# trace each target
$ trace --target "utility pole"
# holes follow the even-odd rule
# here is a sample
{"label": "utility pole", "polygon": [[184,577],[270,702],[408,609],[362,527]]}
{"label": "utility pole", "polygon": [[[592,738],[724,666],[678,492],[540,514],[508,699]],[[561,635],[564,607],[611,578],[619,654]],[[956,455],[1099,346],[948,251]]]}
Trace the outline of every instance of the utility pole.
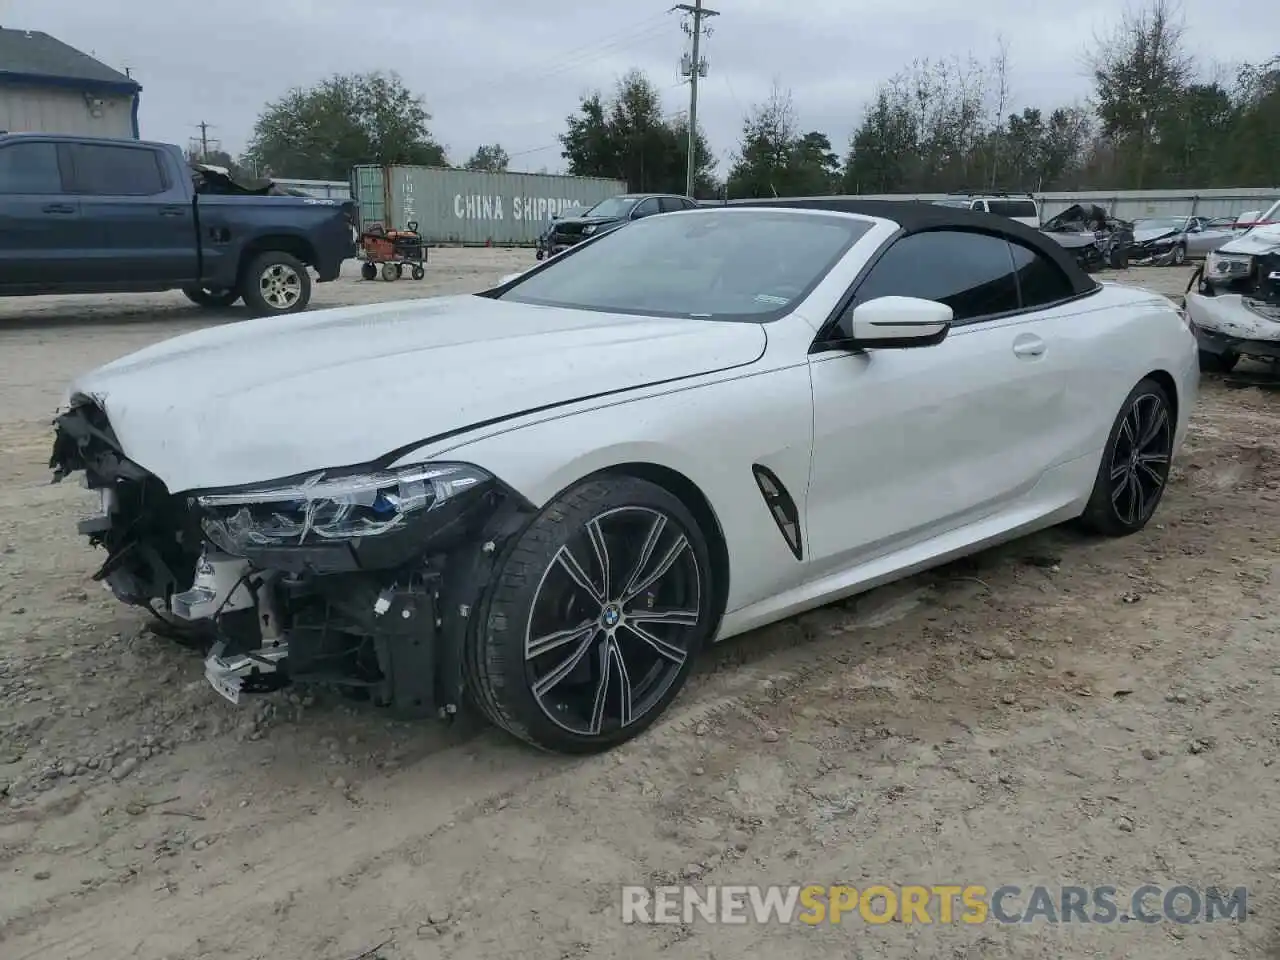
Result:
{"label": "utility pole", "polygon": [[208,132],[210,125],[203,121],[197,125],[201,132],[201,162],[207,162],[209,154],[209,143]]}
{"label": "utility pole", "polygon": [[[686,184],[686,195],[693,197],[696,166],[698,78],[707,76],[708,63],[700,54],[700,40],[704,31],[703,19],[719,15],[718,11],[703,7],[702,0],[694,0],[693,4],[683,3],[671,8],[681,10],[691,15],[692,25],[686,20],[682,27],[692,40],[691,55],[686,55],[682,63],[682,74],[690,78],[690,105],[688,117],[688,150]],[[710,36],[710,30],[706,29],[706,34]]]}

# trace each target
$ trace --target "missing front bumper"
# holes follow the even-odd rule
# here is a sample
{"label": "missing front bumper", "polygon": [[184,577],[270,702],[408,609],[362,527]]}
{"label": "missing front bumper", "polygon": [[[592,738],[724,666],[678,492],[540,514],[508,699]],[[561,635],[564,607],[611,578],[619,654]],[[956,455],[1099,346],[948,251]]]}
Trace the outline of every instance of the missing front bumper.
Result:
{"label": "missing front bumper", "polygon": [[1200,349],[1212,354],[1235,354],[1275,360],[1280,358],[1280,305],[1269,305],[1261,301],[1250,300],[1238,294],[1222,294],[1214,296],[1190,292],[1185,296],[1186,306]]}

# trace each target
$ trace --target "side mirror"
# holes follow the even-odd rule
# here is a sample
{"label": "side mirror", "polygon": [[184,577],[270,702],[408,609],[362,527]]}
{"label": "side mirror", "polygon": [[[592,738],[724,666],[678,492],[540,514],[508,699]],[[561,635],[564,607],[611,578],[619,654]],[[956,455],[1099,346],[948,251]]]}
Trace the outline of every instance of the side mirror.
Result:
{"label": "side mirror", "polygon": [[914,297],[886,296],[870,300],[855,307],[849,319],[847,346],[854,349],[886,349],[936,346],[946,338],[953,320],[953,308],[941,303]]}

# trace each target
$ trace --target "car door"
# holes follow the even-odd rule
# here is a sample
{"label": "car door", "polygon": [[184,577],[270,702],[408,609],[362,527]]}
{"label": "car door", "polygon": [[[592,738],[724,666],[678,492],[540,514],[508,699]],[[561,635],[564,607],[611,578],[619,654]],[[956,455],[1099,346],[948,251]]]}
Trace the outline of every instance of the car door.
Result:
{"label": "car door", "polygon": [[1233,237],[1232,231],[1216,226],[1203,218],[1194,218],[1188,229],[1187,240],[1187,252],[1190,257],[1203,258]]}
{"label": "car door", "polygon": [[19,139],[0,144],[0,288],[19,289],[49,288],[75,281],[81,243],[79,232],[80,207],[76,198],[65,193],[62,155],[56,141]]}
{"label": "car door", "polygon": [[1062,455],[1061,425],[1067,410],[1067,352],[1045,311],[1022,311],[1014,256],[1006,239],[990,234],[948,229],[911,235],[895,240],[860,282],[840,322],[845,324],[855,305],[880,296],[916,296],[949,304],[954,310],[954,327],[939,346],[857,352],[822,350],[810,356],[815,431],[807,515],[813,576],[818,577],[886,554],[998,512],[1024,496]]}
{"label": "car door", "polygon": [[160,151],[143,144],[79,143],[70,145],[74,189],[79,197],[82,220],[93,253],[86,267],[98,283],[109,286],[169,286],[189,281],[199,276],[194,209],[185,185],[172,183]]}

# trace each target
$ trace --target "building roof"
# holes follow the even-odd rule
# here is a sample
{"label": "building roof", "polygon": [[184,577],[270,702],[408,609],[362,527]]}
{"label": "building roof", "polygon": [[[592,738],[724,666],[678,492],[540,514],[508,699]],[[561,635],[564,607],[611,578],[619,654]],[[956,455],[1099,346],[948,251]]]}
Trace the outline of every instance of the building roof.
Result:
{"label": "building roof", "polygon": [[135,80],[46,33],[0,27],[0,81],[40,83],[63,86],[72,85],[94,89],[113,89],[123,92],[138,92],[142,87]]}
{"label": "building roof", "polygon": [[1077,296],[1098,289],[1098,283],[1082,269],[1073,255],[1054,239],[1040,231],[1010,219],[989,213],[922,202],[864,199],[852,196],[735,200],[728,206],[771,207],[787,207],[820,210],[883,218],[898,223],[906,234],[949,228],[1001,235],[1030,247],[1056,264],[1068,277]]}

